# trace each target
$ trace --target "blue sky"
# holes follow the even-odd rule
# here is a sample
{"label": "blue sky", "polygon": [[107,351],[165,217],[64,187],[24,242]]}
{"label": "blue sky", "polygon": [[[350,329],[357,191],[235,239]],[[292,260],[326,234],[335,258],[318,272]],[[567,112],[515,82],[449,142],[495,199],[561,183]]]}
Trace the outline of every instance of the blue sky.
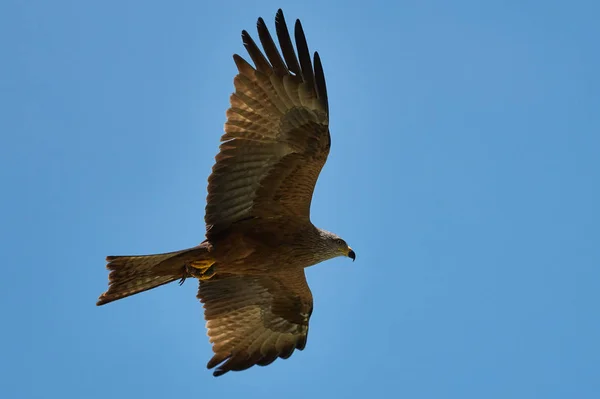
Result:
{"label": "blue sky", "polygon": [[[3,1],[0,7],[0,177],[2,181],[0,243],[3,258],[0,396],[4,398],[117,398],[266,397],[283,394],[288,398],[324,397],[475,398],[599,398],[600,276],[600,104],[598,1],[423,1],[322,3],[318,1],[225,2],[208,7],[201,1]],[[331,111],[332,152],[317,186],[312,211],[315,224],[343,236],[357,251],[356,263],[340,258],[307,270],[315,304],[307,348],[284,361],[215,379],[204,367],[211,354],[195,284],[171,285],[97,309],[94,301],[107,288],[106,255],[163,252],[191,246],[202,240],[206,182],[216,152],[235,72],[232,53],[245,54],[239,35],[243,28],[255,33],[255,20],[262,15],[271,28],[279,6],[290,21],[301,17],[311,50],[320,51],[326,73]]]}

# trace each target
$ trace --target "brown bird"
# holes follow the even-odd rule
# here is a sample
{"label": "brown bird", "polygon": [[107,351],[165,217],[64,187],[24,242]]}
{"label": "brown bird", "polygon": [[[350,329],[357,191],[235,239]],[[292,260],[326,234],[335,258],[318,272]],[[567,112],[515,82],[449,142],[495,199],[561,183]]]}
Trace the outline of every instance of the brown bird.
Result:
{"label": "brown bird", "polygon": [[254,365],[266,366],[279,357],[287,358],[297,349],[304,350],[313,306],[312,295],[305,277],[304,268],[338,256],[346,256],[355,259],[355,253],[340,237],[314,226],[310,220],[310,207],[315,185],[330,150],[328,103],[324,73],[318,53],[311,58],[301,23],[297,19],[294,32],[297,56],[283,14],[279,9],[274,21],[281,54],[261,17],[257,20],[258,34],[264,54],[246,31],[242,32],[243,43],[253,62],[254,68],[236,53],[233,57],[239,73],[234,79],[235,92],[231,96],[222,143],[209,179],[205,219],[206,239],[199,246],[171,253],[136,256],[108,256],[107,267],[110,272],[108,290],[99,297],[98,306],[178,280],[182,283],[188,276],[200,279],[198,297],[204,305],[208,334],[214,353],[207,365],[209,369],[217,366],[214,376],[246,369]]}

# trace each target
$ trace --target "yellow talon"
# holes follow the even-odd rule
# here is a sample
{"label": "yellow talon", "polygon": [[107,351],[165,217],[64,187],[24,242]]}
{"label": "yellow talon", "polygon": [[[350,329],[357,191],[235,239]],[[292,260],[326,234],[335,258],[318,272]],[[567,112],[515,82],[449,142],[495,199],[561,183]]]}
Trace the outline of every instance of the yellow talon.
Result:
{"label": "yellow talon", "polygon": [[214,276],[215,274],[214,266],[210,266],[208,269],[204,270],[200,276],[198,278],[203,281],[208,280]]}
{"label": "yellow talon", "polygon": [[200,261],[196,261],[190,262],[189,266],[195,270],[190,270],[190,273],[192,276],[204,281],[209,279],[215,275],[214,265],[215,261],[213,260],[204,260]]}
{"label": "yellow talon", "polygon": [[196,269],[203,270],[205,270],[211,267],[215,262],[214,260],[201,260],[197,261],[193,261],[189,263],[190,266]]}

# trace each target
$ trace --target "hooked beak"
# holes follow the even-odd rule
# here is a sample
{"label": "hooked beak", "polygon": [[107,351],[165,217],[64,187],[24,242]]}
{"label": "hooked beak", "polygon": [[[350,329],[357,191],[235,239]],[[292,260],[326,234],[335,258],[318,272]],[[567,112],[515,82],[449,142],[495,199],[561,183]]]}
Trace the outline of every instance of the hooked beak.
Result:
{"label": "hooked beak", "polygon": [[349,247],[349,251],[347,255],[350,258],[354,261],[355,261],[356,255],[354,251]]}

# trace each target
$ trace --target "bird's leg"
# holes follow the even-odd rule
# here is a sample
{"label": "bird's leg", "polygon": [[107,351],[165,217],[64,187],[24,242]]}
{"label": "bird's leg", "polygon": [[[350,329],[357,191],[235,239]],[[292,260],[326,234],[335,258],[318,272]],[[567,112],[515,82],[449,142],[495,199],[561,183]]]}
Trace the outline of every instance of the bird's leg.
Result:
{"label": "bird's leg", "polygon": [[201,280],[208,280],[214,276],[215,274],[215,269],[214,265],[212,265],[205,269],[200,277],[198,277],[200,281]]}
{"label": "bird's leg", "polygon": [[214,260],[200,260],[196,261],[192,261],[187,266],[186,264],[187,272],[190,276],[200,279],[198,280],[207,280],[215,275]]}
{"label": "bird's leg", "polygon": [[190,277],[196,278],[200,280],[207,280],[214,276],[215,272],[214,261],[196,261],[189,264],[184,265],[182,272],[182,276],[179,281],[179,285],[183,285],[187,278]]}

